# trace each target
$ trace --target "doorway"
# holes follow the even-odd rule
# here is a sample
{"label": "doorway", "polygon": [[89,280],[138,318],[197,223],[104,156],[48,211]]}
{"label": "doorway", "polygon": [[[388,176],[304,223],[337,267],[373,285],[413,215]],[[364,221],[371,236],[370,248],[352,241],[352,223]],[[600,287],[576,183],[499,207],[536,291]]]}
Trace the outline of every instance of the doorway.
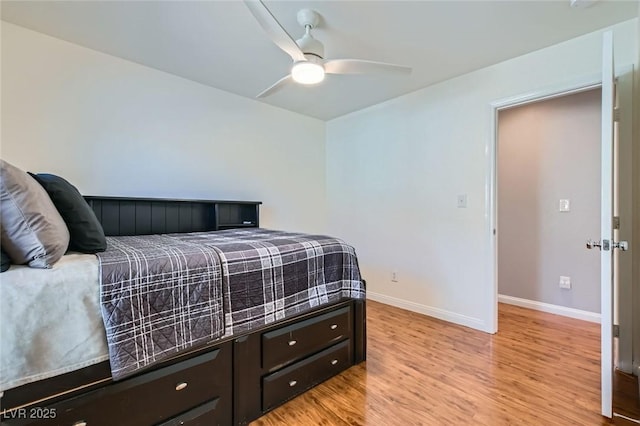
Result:
{"label": "doorway", "polygon": [[[498,332],[497,306],[498,302],[498,225],[497,158],[498,118],[501,111],[532,103],[568,96],[600,88],[601,75],[594,75],[577,80],[570,84],[550,88],[521,96],[501,100],[491,104],[492,132],[487,150],[490,173],[486,180],[487,194],[487,236],[491,246],[489,258],[489,278],[494,284],[495,293],[493,317],[491,331]],[[632,106],[633,68],[628,66],[620,68],[616,78],[618,89],[616,130],[619,155],[618,164],[619,181],[617,187],[619,195],[618,212],[620,227],[617,233],[620,239],[631,240],[634,232],[632,225],[636,225],[640,230],[638,219],[634,219],[633,206],[639,197],[634,198],[632,176],[633,159],[639,151],[632,151]],[[635,373],[640,370],[638,366],[640,359],[640,340],[632,337],[640,331],[639,319],[640,315],[633,315],[633,301],[638,299],[639,292],[632,292],[632,252],[633,242],[629,240],[629,251],[626,253],[614,252],[614,259],[619,268],[620,283],[615,287],[616,301],[614,323],[618,325],[620,336],[616,343],[617,349],[615,365],[623,371]],[[597,233],[593,236],[583,234],[583,244],[589,238],[599,238]],[[583,173],[599,174],[600,166],[595,170],[584,170]]]}
{"label": "doorway", "polygon": [[585,250],[585,237],[600,234],[600,191],[601,137],[601,90],[597,87],[588,90],[501,109],[498,114],[497,173],[498,267],[498,297],[501,302],[599,323],[600,313],[600,264],[596,252]]}
{"label": "doorway", "polygon": [[486,221],[487,239],[490,249],[488,255],[488,280],[493,283],[492,319],[487,331],[494,333],[498,332],[498,243],[498,221],[497,217],[498,201],[498,181],[497,177],[498,171],[498,119],[501,111],[525,105],[580,93],[600,88],[601,82],[599,74],[577,80],[570,84],[547,88],[522,95],[507,98],[493,102],[490,106],[491,118],[492,123],[490,128],[491,132],[486,148],[489,173],[485,181],[487,210],[485,215]]}

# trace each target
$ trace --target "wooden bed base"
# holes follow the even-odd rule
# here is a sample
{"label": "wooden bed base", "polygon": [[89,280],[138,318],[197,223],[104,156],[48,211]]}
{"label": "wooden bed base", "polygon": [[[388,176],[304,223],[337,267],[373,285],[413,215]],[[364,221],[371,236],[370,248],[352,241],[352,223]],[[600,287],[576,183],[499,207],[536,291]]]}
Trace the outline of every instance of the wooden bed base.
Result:
{"label": "wooden bed base", "polygon": [[[241,425],[246,424],[321,382],[366,359],[366,306],[364,300],[345,299],[337,303],[322,306],[297,316],[207,345],[164,362],[129,378],[116,382],[109,379],[108,362],[7,391],[1,399],[2,425],[67,425],[71,426],[118,425],[142,426],[147,425]],[[108,234],[140,234],[139,230],[151,230],[152,215],[148,215],[148,225],[144,215],[153,208],[165,210],[163,224],[159,225],[157,213],[155,225],[187,232],[194,230],[186,222],[197,223],[196,230],[203,230],[203,221],[192,218],[206,218],[206,227],[214,230],[231,228],[236,221],[240,226],[258,225],[258,203],[203,201],[192,202],[187,200],[159,200],[104,197],[87,197],[94,210],[100,209],[99,220],[110,224]],[[167,223],[166,212],[177,207],[177,221],[183,209],[183,223]],[[121,212],[120,205],[126,206],[126,212]],[[224,211],[224,218],[217,215]]]}

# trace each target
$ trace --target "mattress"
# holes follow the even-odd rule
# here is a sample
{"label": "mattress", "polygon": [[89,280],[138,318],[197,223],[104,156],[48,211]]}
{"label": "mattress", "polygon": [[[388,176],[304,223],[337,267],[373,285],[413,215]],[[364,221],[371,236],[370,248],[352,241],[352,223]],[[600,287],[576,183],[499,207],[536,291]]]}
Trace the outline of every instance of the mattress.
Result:
{"label": "mattress", "polygon": [[[101,301],[101,264],[95,255],[67,254],[50,269],[43,270],[14,265],[0,277],[0,392],[73,371],[109,360],[108,334],[105,329],[101,307],[110,303],[104,287]],[[353,248],[334,238],[260,229],[249,229],[173,235],[179,242],[214,247],[221,261],[225,319],[224,338],[289,317],[319,306],[336,302],[343,298],[364,298],[365,292]],[[118,267],[133,274],[118,282],[145,283],[131,263],[141,262],[137,247],[128,247],[124,244],[128,239],[161,238],[146,236],[142,237],[109,237],[109,250],[120,250],[127,261]],[[182,275],[177,274],[178,281],[183,282]],[[102,273],[106,270],[103,262]]]}
{"label": "mattress", "polygon": [[103,321],[100,313],[99,290],[99,263],[95,255],[84,254],[67,254],[50,269],[38,269],[15,265],[0,275],[0,377],[0,392],[16,387],[72,371],[108,360],[108,352]]}

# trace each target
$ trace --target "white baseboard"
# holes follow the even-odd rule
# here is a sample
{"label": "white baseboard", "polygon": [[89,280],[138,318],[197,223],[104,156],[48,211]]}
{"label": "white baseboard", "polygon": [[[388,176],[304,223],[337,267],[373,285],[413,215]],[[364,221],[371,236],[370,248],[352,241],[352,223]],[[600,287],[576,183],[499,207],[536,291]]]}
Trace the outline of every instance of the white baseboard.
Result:
{"label": "white baseboard", "polygon": [[424,305],[409,301],[378,293],[367,291],[367,298],[372,300],[411,311],[437,318],[442,320],[476,329],[482,331],[488,331],[485,322],[479,319],[463,315],[442,309]]}
{"label": "white baseboard", "polygon": [[498,297],[499,302],[523,307],[531,309],[550,313],[596,323],[601,323],[601,315],[597,313],[556,305],[546,303],[499,294]]}

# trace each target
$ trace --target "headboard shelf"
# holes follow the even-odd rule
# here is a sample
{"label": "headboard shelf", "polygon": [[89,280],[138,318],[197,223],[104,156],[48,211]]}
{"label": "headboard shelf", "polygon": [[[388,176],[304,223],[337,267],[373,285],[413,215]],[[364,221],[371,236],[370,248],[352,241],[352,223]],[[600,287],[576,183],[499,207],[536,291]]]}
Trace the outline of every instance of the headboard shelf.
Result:
{"label": "headboard shelf", "polygon": [[259,227],[259,201],[235,201],[148,198],[84,196],[88,203],[92,208],[101,224],[107,236],[176,233],[211,231],[244,227]]}
{"label": "headboard shelf", "polygon": [[168,198],[138,197],[110,196],[95,196],[87,195],[83,197],[88,201],[95,200],[133,201],[140,201],[163,202],[207,203],[220,204],[250,204],[248,205],[262,204],[262,201],[249,201],[227,200],[192,199]]}

